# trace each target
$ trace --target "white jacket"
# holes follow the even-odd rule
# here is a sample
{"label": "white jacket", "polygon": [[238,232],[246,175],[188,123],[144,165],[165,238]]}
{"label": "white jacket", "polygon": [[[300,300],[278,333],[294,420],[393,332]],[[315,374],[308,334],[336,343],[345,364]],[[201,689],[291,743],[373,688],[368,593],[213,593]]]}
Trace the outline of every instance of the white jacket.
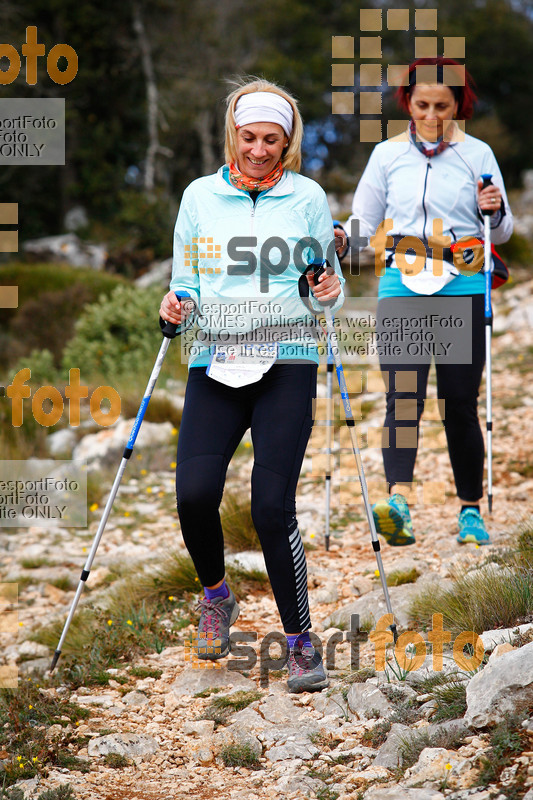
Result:
{"label": "white jacket", "polygon": [[508,241],[513,229],[513,220],[500,170],[491,148],[479,139],[457,132],[457,138],[441,153],[430,158],[424,156],[412,142],[407,132],[378,144],[374,149],[355,192],[351,216],[348,221],[348,231],[352,219],[360,220],[360,235],[370,237],[374,235],[379,224],[389,218],[394,221],[388,235],[410,235],[427,240],[433,233],[433,220],[439,218],[443,221],[443,234],[451,237],[452,242],[464,236],[477,236],[483,239],[483,222],[477,202],[477,183],[483,172],[492,174],[492,181],[501,190],[506,214],[496,212],[491,219],[492,243],[497,244]]}

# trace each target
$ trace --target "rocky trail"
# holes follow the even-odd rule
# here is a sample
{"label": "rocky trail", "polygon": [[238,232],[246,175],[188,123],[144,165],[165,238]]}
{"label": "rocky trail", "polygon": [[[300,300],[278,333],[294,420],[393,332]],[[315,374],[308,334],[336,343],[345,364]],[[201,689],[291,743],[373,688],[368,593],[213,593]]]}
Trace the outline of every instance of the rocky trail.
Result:
{"label": "rocky trail", "polygon": [[[228,669],[226,660],[214,665],[195,661],[185,640],[194,630],[194,623],[181,630],[182,643],[140,658],[135,665],[153,673],[145,677],[130,676],[131,666],[113,671],[106,687],[44,688],[91,710],[89,718],[63,728],[85,739],[72,753],[89,764],[89,772],[55,768],[47,776],[19,782],[26,798],[36,798],[41,791],[68,782],[79,800],[240,798],[244,800],[314,797],[324,800],[487,800],[533,796],[533,623],[524,623],[519,640],[511,630],[483,634],[485,650],[492,653],[487,666],[477,674],[460,673],[456,679],[466,687],[467,709],[457,720],[433,721],[437,706],[430,690],[422,691],[418,682],[432,673],[431,655],[418,671],[396,676],[391,668],[375,673],[375,646],[362,640],[355,649],[346,637],[354,613],[367,630],[386,611],[362,506],[352,502],[356,476],[347,454],[339,451],[334,479],[332,544],[328,553],[323,546],[324,515],[323,482],[319,477],[321,432],[319,425],[303,468],[298,497],[298,516],[304,542],[314,546],[307,554],[313,628],[325,646],[337,639],[334,668],[330,665],[330,689],[314,694],[288,694],[285,675],[272,668],[266,680],[261,640],[281,627],[272,594],[265,590],[239,597],[241,613],[233,631],[257,632],[257,641],[246,643],[257,656],[246,670]],[[460,546],[455,540],[458,505],[453,493],[451,470],[439,418],[425,418],[417,468],[419,483],[413,515],[416,544],[407,548],[381,548],[386,574],[415,572],[416,581],[390,587],[392,604],[402,630],[409,629],[408,607],[415,593],[450,584],[454,568],[479,566],[510,542],[521,526],[531,522],[533,475],[533,330],[532,280],[516,284],[498,296],[494,343],[494,512],[489,522],[491,547]],[[0,529],[0,581],[19,582],[19,635],[5,633],[4,663],[18,662],[21,681],[37,681],[51,654],[27,639],[29,632],[53,618],[65,619],[73,593],[53,584],[67,575],[75,582],[97,527],[100,510],[92,513],[89,530]],[[110,567],[148,568],[170,550],[184,551],[174,511],[174,479],[170,462],[131,478],[126,474],[90,576],[91,592],[104,592]],[[522,740],[495,781],[477,785],[483,756],[491,759],[491,731],[497,723],[528,704],[531,712],[522,724]],[[242,494],[248,491],[251,462],[249,448],[244,446],[232,464],[227,487]],[[363,398],[369,401],[360,430],[380,426],[384,413],[384,395],[377,391]],[[362,452],[374,501],[382,473],[380,451],[373,447]],[[228,766],[228,753],[249,754],[251,766]],[[261,554],[248,552],[239,557],[244,567],[261,567]],[[127,765],[117,770],[104,761],[109,752],[126,756]],[[408,769],[398,763],[411,741],[418,747]],[[357,649],[360,672],[356,681],[349,665]],[[444,670],[457,671],[450,653],[444,659]],[[27,567],[28,559],[43,560],[42,566]]]}

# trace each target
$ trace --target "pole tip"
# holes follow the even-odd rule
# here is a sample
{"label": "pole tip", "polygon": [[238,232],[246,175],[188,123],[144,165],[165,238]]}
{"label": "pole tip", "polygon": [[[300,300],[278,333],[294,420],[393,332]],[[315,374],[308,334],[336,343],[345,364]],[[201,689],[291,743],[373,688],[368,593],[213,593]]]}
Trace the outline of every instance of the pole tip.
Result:
{"label": "pole tip", "polygon": [[488,496],[488,508],[489,514],[492,514],[493,498],[492,494],[491,494],[489,495]]}
{"label": "pole tip", "polygon": [[389,626],[392,633],[393,633],[394,643],[395,644],[397,643],[398,637],[397,627],[395,623],[394,623]]}
{"label": "pole tip", "polygon": [[57,664],[59,658],[61,654],[61,650],[56,650],[53,657],[49,670],[51,674],[54,670]]}

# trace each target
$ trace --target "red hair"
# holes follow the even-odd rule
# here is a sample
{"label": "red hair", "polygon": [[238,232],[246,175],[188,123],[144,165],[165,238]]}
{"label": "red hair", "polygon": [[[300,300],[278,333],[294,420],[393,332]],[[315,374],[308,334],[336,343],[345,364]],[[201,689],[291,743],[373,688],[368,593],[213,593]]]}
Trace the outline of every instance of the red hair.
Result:
{"label": "red hair", "polygon": [[[408,85],[404,86],[400,86],[396,92],[395,97],[400,108],[409,113],[408,103],[412,92],[416,83],[416,66],[422,66],[431,65],[439,67],[448,66],[460,67],[462,71],[465,66],[453,59],[439,56],[434,58],[420,58],[414,61],[409,65],[408,72]],[[474,89],[475,84],[470,74],[465,70],[465,85],[453,86],[449,86],[458,104],[457,117],[460,119],[469,119],[472,117],[474,104],[477,99]],[[437,82],[444,82],[441,77]]]}

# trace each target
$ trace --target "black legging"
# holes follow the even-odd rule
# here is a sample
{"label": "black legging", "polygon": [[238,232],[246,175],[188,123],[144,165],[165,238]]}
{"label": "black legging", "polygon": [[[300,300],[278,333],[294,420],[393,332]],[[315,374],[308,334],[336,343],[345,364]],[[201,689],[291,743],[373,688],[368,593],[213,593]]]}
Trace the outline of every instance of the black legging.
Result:
{"label": "black legging", "polygon": [[[484,442],[477,413],[477,401],[485,359],[484,295],[472,295],[472,358],[469,364],[436,363],[437,397],[444,402],[444,417],[443,422],[458,496],[462,501],[477,502],[483,495]],[[402,433],[402,429],[415,429],[417,446],[419,423],[423,410],[430,364],[393,364],[381,363],[382,370],[389,373],[389,386],[386,397],[387,405],[385,427],[389,429],[389,446],[382,450],[386,478],[390,486],[396,483],[412,483],[418,447],[413,447],[411,438]],[[395,419],[396,400],[416,398],[417,420]],[[405,371],[416,372],[416,391],[396,391],[396,375]]]}
{"label": "black legging", "polygon": [[254,462],[251,484],[251,502],[252,518],[262,546],[268,573],[285,632],[294,634],[311,628],[308,600],[306,560],[296,518],[295,492],[303,458],[312,427],[312,401],[315,396],[317,367],[313,364],[285,364],[278,362],[258,382],[239,388],[230,388],[206,376],[205,366],[190,368],[178,444],[176,478],[177,504],[184,540],[203,586],[213,586],[224,578],[224,544],[219,512],[228,464],[245,431],[250,427],[254,449]]}

